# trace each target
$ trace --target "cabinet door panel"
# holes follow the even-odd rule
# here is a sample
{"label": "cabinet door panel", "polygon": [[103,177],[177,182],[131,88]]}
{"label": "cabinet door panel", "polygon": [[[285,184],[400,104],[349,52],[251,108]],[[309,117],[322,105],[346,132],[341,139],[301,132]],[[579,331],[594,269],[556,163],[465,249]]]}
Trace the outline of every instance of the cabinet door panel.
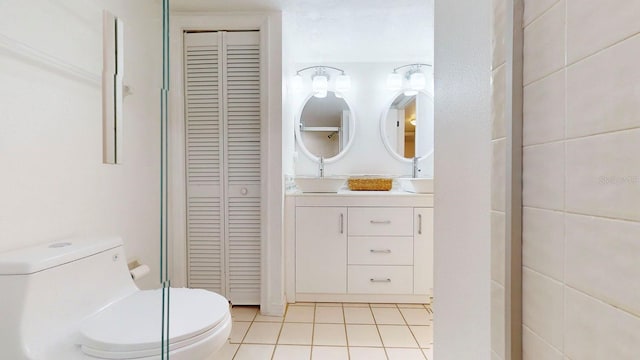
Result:
{"label": "cabinet door panel", "polygon": [[414,208],[415,221],[414,248],[414,294],[433,294],[433,276],[434,270],[433,247],[433,208]]}
{"label": "cabinet door panel", "polygon": [[346,233],[347,209],[340,207],[296,207],[296,293],[329,293],[342,294],[346,293],[347,238]]}

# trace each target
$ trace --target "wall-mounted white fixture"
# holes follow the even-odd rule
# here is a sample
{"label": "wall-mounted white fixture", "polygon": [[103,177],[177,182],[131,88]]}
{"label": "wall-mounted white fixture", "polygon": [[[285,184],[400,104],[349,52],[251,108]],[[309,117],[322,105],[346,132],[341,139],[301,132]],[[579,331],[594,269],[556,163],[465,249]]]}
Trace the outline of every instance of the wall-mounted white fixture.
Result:
{"label": "wall-mounted white fixture", "polygon": [[[392,73],[389,74],[387,78],[387,85],[388,89],[396,91],[400,90],[404,90],[404,94],[407,96],[415,96],[419,91],[427,89],[427,80],[422,68],[425,67],[431,68],[433,65],[422,63],[411,64],[405,65],[395,68]],[[409,69],[403,74],[398,72],[399,70],[408,67]]]}
{"label": "wall-mounted white fixture", "polygon": [[122,20],[105,10],[103,13],[103,62],[102,85],[103,133],[103,163],[108,164],[117,164],[122,162],[122,151],[123,117],[122,113],[123,105],[122,101],[123,97],[123,67],[124,63],[123,44],[123,37],[124,33]]}
{"label": "wall-mounted white fixture", "polygon": [[332,70],[339,73],[336,77],[333,85],[333,89],[335,92],[337,97],[342,97],[342,94],[350,89],[351,85],[351,79],[349,75],[346,75],[345,71],[341,69],[329,66],[310,66],[297,71],[295,75],[290,82],[290,87],[295,92],[299,92],[305,89],[305,81],[301,73],[308,70],[315,70],[311,76],[311,85],[313,96],[320,98],[326,97],[331,85],[331,77],[328,71]]}

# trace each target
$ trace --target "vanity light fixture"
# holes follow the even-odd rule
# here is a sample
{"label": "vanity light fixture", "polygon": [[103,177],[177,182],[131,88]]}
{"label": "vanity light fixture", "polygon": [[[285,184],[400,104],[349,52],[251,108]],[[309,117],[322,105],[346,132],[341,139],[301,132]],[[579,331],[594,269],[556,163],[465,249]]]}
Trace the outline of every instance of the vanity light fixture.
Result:
{"label": "vanity light fixture", "polygon": [[301,73],[308,70],[315,70],[311,77],[312,81],[312,88],[313,96],[320,98],[326,97],[329,90],[331,77],[327,71],[332,70],[339,73],[335,80],[334,88],[336,93],[336,97],[342,97],[341,93],[348,91],[351,86],[351,81],[350,76],[346,74],[344,70],[330,66],[310,66],[297,71],[295,76],[291,79],[291,90],[298,92],[304,89],[304,79]]}
{"label": "vanity light fixture", "polygon": [[[393,72],[388,75],[387,80],[387,89],[396,91],[404,88],[404,95],[409,96],[416,95],[420,90],[424,90],[426,87],[426,77],[421,67],[432,67],[432,65],[424,63],[416,63],[412,64],[404,65],[394,69]],[[398,70],[402,69],[408,67],[410,68],[403,74],[399,73]],[[403,86],[404,80],[406,80],[406,85]]]}

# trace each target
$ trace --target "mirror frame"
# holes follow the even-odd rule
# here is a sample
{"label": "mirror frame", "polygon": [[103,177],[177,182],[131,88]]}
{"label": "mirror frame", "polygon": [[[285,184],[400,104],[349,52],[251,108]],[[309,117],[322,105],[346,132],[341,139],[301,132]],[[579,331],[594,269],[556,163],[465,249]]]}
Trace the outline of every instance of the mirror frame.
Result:
{"label": "mirror frame", "polygon": [[[403,90],[393,92],[393,96],[386,102],[382,112],[379,124],[380,130],[380,135],[382,142],[389,153],[396,159],[400,161],[409,163],[412,162],[412,158],[406,158],[397,153],[394,149],[392,149],[389,143],[388,138],[386,131],[386,121],[390,107],[398,96],[403,93]],[[434,149],[431,150],[431,151],[424,155],[418,158],[419,161],[423,160],[433,155]],[[431,98],[433,103],[434,98],[433,94],[422,89],[419,93],[423,93]]]}
{"label": "mirror frame", "polygon": [[[298,110],[296,116],[294,123],[296,143],[305,155],[314,162],[320,162],[320,157],[310,152],[303,142],[300,127],[302,113],[309,100],[313,97],[313,93],[310,93],[304,100]],[[346,147],[339,153],[332,157],[323,159],[325,164],[335,162],[343,157],[349,150],[352,146],[356,133],[356,117],[354,109],[350,102],[344,94],[340,93],[343,97],[342,98],[345,102],[351,114],[350,127],[350,136]],[[338,92],[332,91],[336,93]]]}

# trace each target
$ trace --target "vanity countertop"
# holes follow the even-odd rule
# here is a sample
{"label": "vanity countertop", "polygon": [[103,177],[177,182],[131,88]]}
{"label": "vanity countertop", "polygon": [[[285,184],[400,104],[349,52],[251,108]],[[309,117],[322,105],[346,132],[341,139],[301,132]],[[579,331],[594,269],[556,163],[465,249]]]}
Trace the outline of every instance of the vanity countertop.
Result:
{"label": "vanity countertop", "polygon": [[423,193],[423,194],[407,192],[400,189],[392,189],[389,191],[352,191],[345,187],[336,193],[304,193],[296,189],[287,191],[286,195],[295,202],[296,206],[405,206],[428,207],[433,207],[433,193]]}

